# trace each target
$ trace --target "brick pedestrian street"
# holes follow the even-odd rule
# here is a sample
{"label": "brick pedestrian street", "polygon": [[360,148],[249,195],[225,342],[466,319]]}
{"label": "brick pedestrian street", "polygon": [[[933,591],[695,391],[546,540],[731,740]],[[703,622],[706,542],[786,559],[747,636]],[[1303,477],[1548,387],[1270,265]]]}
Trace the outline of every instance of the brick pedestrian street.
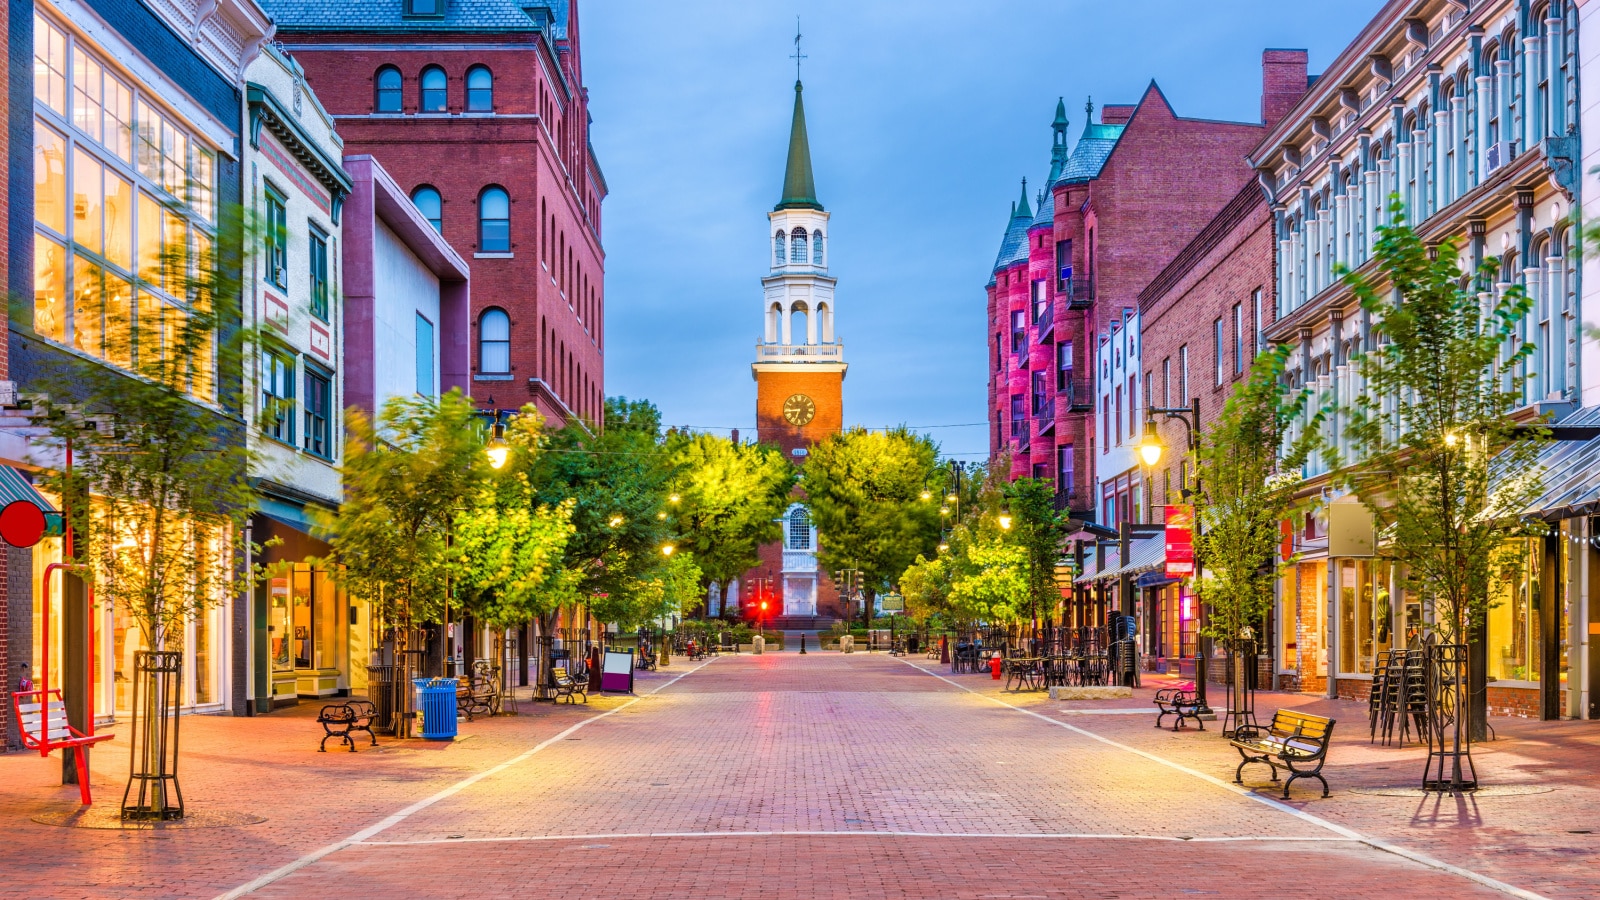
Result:
{"label": "brick pedestrian street", "polygon": [[[7,844],[0,895],[35,897],[563,896],[684,898],[825,897],[962,898],[1244,896],[1596,896],[1596,729],[1591,723],[1496,722],[1502,738],[1477,753],[1483,782],[1550,788],[1546,793],[1472,799],[1427,799],[1352,793],[1351,788],[1414,783],[1423,751],[1368,746],[1362,708],[1298,695],[1261,694],[1262,709],[1288,703],[1340,717],[1329,774],[1332,798],[1297,784],[1292,802],[1278,803],[1262,772],[1242,790],[1230,784],[1236,757],[1214,730],[1156,731],[1149,711],[1150,681],[1129,700],[1068,704],[1034,693],[1008,694],[986,675],[954,675],[930,659],[815,653],[725,656],[641,676],[637,698],[598,697],[586,707],[522,704],[523,715],[461,723],[462,740],[446,744],[386,739],[359,752],[316,753],[314,706],[260,718],[191,717],[183,720],[184,788],[192,811],[260,816],[260,823],[141,831],[40,825],[31,817],[74,807],[75,790],[55,786],[60,762],[22,754],[0,757],[0,823]],[[127,759],[120,739],[94,757],[97,805],[119,799]]]}

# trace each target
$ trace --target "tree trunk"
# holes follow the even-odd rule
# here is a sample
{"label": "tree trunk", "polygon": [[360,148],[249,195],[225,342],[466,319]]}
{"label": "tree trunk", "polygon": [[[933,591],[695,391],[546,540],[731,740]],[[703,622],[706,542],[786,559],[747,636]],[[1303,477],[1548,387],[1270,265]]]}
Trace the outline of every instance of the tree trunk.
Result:
{"label": "tree trunk", "polygon": [[1467,722],[1470,737],[1473,742],[1488,741],[1487,704],[1487,678],[1488,642],[1486,630],[1486,616],[1481,616],[1467,630],[1468,659]]}

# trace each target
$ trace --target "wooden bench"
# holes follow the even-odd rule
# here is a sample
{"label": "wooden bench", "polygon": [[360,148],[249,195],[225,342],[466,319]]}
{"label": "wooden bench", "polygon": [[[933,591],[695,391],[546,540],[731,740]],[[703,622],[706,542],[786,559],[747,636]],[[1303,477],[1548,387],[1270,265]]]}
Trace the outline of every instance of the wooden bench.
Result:
{"label": "wooden bench", "polygon": [[25,691],[12,694],[13,707],[19,727],[19,736],[25,748],[37,750],[44,756],[57,749],[73,749],[82,804],[88,806],[91,802],[87,752],[86,747],[113,738],[112,734],[84,734],[69,723],[64,701],[59,688],[47,691]]}
{"label": "wooden bench", "polygon": [[376,705],[366,700],[352,700],[345,703],[324,705],[320,711],[316,721],[324,727],[325,734],[319,745],[319,752],[325,752],[326,740],[337,736],[341,743],[348,745],[351,752],[356,752],[355,742],[351,736],[353,732],[367,732],[372,746],[378,745],[372,727],[377,715]]}
{"label": "wooden bench", "polygon": [[1278,781],[1278,768],[1291,773],[1283,784],[1282,798],[1288,799],[1290,786],[1297,778],[1312,777],[1322,783],[1324,799],[1330,795],[1327,782],[1320,772],[1324,764],[1335,720],[1327,717],[1280,708],[1266,729],[1242,725],[1230,742],[1240,752],[1242,760],[1236,771],[1235,784],[1242,784],[1242,770],[1247,764],[1260,762],[1270,766],[1274,783]]}
{"label": "wooden bench", "polygon": [[1162,728],[1162,721],[1166,715],[1174,715],[1176,719],[1172,730],[1176,732],[1183,726],[1185,719],[1192,719],[1197,723],[1199,730],[1204,730],[1204,723],[1199,714],[1200,704],[1197,691],[1193,690],[1192,684],[1178,687],[1158,690],[1153,702],[1158,708],[1159,712],[1155,727]]}
{"label": "wooden bench", "polygon": [[496,670],[482,671],[475,670],[471,675],[458,682],[457,695],[457,703],[458,711],[465,715],[468,721],[473,721],[475,714],[494,715],[498,714],[501,703],[498,674]]}
{"label": "wooden bench", "polygon": [[587,694],[588,678],[574,679],[565,667],[555,667],[552,671],[552,682],[556,693],[555,700],[565,697],[569,704],[574,702],[574,696],[581,696],[587,704]]}

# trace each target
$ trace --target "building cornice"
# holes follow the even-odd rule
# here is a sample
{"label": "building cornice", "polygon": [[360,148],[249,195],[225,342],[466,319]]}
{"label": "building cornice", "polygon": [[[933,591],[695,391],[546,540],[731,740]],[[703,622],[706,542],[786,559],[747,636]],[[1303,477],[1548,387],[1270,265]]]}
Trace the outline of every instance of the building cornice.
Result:
{"label": "building cornice", "polygon": [[260,150],[260,135],[263,128],[270,132],[330,194],[332,223],[339,224],[343,205],[353,186],[352,179],[339,163],[330,157],[282,105],[274,93],[263,85],[252,82],[246,84],[246,95],[249,113],[249,141],[252,148]]}

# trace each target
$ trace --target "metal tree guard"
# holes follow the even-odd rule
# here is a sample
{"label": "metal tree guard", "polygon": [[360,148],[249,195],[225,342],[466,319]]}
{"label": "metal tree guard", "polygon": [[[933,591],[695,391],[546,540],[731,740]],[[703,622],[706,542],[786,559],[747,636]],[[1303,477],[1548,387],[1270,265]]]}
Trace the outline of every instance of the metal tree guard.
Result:
{"label": "metal tree guard", "polygon": [[1465,723],[1468,713],[1466,688],[1471,667],[1466,644],[1437,643],[1431,634],[1424,642],[1427,665],[1427,707],[1426,728],[1428,744],[1428,757],[1422,785],[1424,790],[1455,793],[1476,790],[1478,786],[1471,754],[1471,734]]}
{"label": "metal tree guard", "polygon": [[178,780],[179,718],[177,708],[181,697],[183,654],[177,651],[140,651],[135,654],[135,675],[133,705],[133,734],[130,758],[130,778],[122,803],[121,818],[131,820],[172,820],[184,818],[185,808]]}
{"label": "metal tree guard", "polygon": [[1231,738],[1242,728],[1259,730],[1260,726],[1255,717],[1255,674],[1253,670],[1257,663],[1258,651],[1256,641],[1244,637],[1227,642],[1228,655],[1227,704],[1222,731],[1223,738]]}

